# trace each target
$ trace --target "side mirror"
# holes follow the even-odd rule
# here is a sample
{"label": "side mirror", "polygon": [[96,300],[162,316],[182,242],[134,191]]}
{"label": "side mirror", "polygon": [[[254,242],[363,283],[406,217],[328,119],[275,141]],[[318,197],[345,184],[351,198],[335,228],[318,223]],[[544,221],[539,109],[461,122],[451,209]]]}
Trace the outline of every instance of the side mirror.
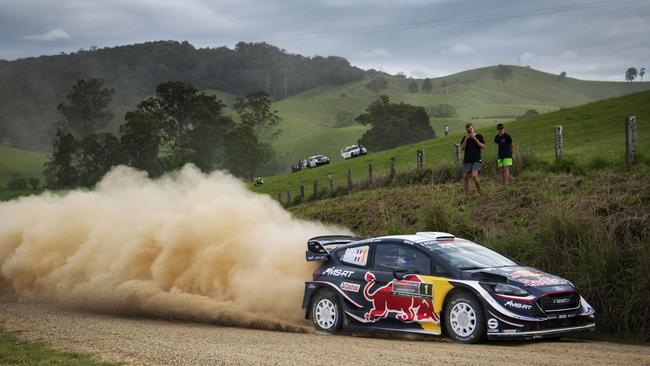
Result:
{"label": "side mirror", "polygon": [[393,268],[393,277],[399,280],[402,280],[404,277],[409,271],[408,269],[397,268]]}

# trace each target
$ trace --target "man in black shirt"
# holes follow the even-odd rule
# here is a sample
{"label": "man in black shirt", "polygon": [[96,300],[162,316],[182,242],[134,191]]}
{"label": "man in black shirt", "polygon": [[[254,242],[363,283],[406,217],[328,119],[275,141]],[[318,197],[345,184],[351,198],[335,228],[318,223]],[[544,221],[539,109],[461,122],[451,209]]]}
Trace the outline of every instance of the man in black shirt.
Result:
{"label": "man in black shirt", "polygon": [[463,167],[463,186],[464,192],[466,199],[469,195],[469,181],[470,173],[479,194],[481,193],[479,173],[481,168],[481,151],[485,146],[484,140],[481,134],[475,134],[473,123],[467,123],[465,127],[468,134],[461,139],[461,148],[464,152]]}
{"label": "man in black shirt", "polygon": [[495,137],[494,141],[498,146],[498,156],[497,167],[501,170],[502,180],[502,185],[506,185],[509,179],[510,171],[510,167],[512,166],[513,148],[512,138],[509,134],[505,133],[505,129],[502,123],[497,124],[497,129],[498,133]]}

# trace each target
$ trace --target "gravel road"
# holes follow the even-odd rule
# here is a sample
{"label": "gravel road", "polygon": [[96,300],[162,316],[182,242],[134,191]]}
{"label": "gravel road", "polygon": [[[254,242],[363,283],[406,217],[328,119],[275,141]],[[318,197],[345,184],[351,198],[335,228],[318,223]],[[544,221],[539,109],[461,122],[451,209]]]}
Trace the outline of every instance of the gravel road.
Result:
{"label": "gravel road", "polygon": [[364,336],[307,334],[289,333],[222,327],[213,325],[127,317],[67,310],[46,305],[0,302],[0,325],[10,330],[20,330],[20,338],[44,341],[63,349],[93,353],[104,360],[125,362],[136,365],[280,364],[347,365],[417,364],[508,365],[650,365],[650,347],[591,341],[574,340],[534,342],[496,343],[468,346],[433,337],[415,338],[396,336],[392,339]]}

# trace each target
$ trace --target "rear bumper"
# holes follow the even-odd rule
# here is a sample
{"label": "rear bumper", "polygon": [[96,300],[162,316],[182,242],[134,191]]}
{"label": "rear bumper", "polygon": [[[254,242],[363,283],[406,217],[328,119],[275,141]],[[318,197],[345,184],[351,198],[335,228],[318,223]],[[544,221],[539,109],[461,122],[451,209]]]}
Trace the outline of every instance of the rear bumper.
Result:
{"label": "rear bumper", "polygon": [[488,339],[539,339],[547,337],[555,337],[573,333],[588,331],[594,331],[596,326],[595,323],[591,323],[585,325],[561,328],[553,329],[529,331],[524,331],[509,333],[488,333]]}

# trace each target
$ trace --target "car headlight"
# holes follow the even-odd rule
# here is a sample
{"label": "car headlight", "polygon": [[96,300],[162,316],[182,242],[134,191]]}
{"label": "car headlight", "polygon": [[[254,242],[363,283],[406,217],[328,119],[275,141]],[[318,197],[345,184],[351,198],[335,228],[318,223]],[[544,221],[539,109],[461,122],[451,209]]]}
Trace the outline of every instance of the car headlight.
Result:
{"label": "car headlight", "polygon": [[515,286],[506,284],[498,284],[494,286],[494,291],[499,294],[507,295],[522,296],[526,296],[530,294],[525,290]]}

